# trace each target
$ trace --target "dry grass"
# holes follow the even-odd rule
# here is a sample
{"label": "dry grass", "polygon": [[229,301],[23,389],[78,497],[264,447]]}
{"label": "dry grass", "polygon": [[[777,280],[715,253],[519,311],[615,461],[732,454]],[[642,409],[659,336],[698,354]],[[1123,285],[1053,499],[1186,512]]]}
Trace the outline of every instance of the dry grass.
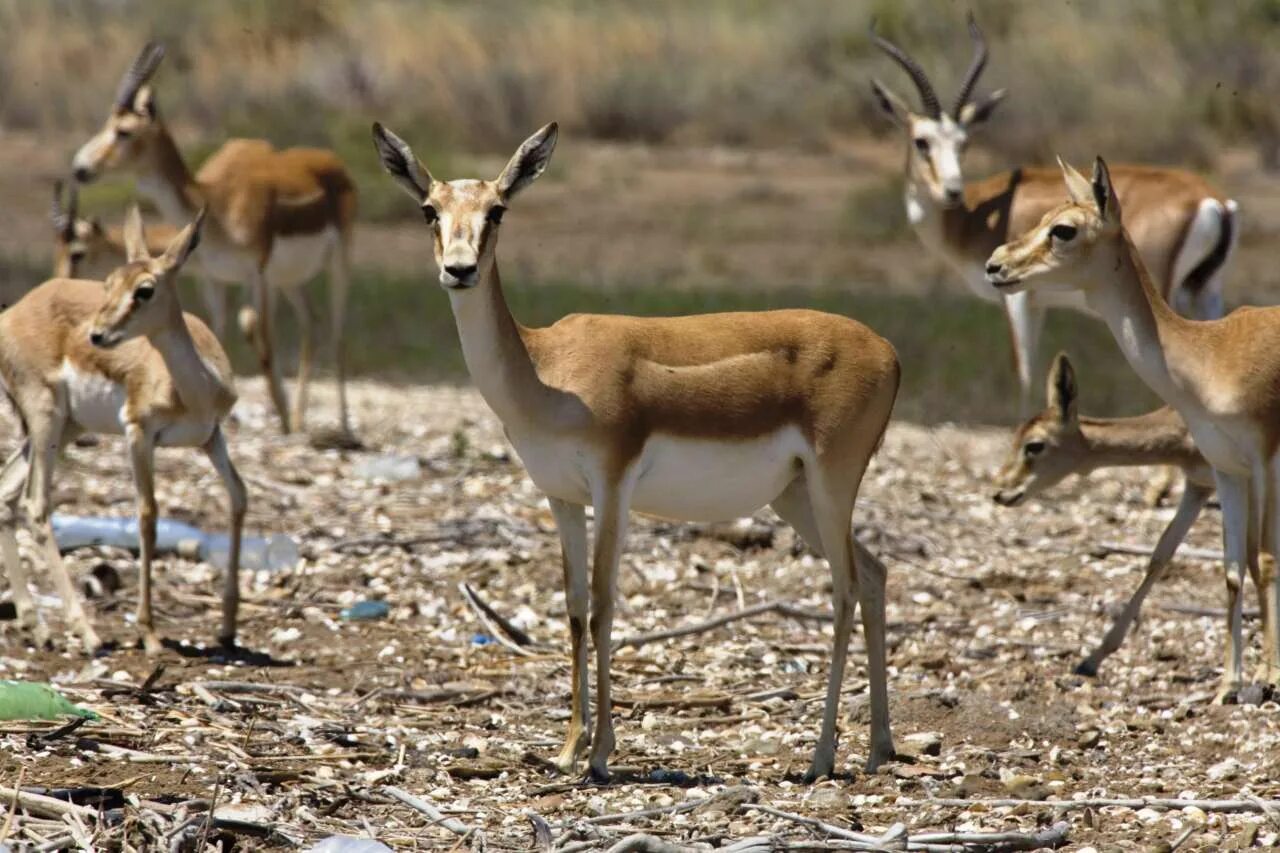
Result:
{"label": "dry grass", "polygon": [[[921,0],[800,0],[784,4],[748,0],[618,0],[423,4],[406,0],[183,3],[166,0],[130,0],[107,4],[47,4],[0,0],[0,31],[13,34],[0,58],[0,126],[86,129],[100,120],[116,76],[148,36],[164,37],[173,52],[161,85],[172,112],[215,137],[231,128],[290,141],[341,143],[374,116],[413,128],[416,139],[435,139],[439,148],[501,149],[553,117],[576,134],[610,139],[823,147],[840,137],[887,130],[871,108],[866,81],[874,73],[901,90],[910,88],[899,71],[869,45],[864,32],[874,15],[885,33],[914,50],[948,98],[970,55],[960,9]],[[1011,85],[1014,91],[988,135],[1001,155],[1042,159],[1054,151],[1203,163],[1220,144],[1255,144],[1273,164],[1280,156],[1280,107],[1271,95],[1280,85],[1280,53],[1266,48],[1280,37],[1280,4],[1274,0],[1170,4],[1157,0],[1115,3],[1027,4],[1003,0],[973,2],[994,49],[986,86]]]}

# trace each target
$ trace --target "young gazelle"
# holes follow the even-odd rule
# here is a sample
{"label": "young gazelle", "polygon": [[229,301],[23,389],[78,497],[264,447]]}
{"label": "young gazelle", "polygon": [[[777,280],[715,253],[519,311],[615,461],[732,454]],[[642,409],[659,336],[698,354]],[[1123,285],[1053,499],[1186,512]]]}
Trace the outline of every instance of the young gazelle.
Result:
{"label": "young gazelle", "polygon": [[224,584],[221,642],[235,644],[240,540],[247,499],[245,489],[232,463],[219,425],[235,402],[230,364],[217,339],[200,319],[182,312],[175,285],[177,273],[199,242],[203,213],[181,231],[158,258],[148,254],[140,213],[133,207],[123,228],[128,261],[102,282],[55,278],[33,289],[0,315],[0,378],[19,415],[27,438],[0,471],[0,550],[10,578],[19,619],[42,644],[48,635],[35,612],[14,535],[20,501],[42,556],[54,576],[69,622],[91,652],[100,645],[85,613],[55,544],[49,518],[55,460],[60,449],[82,433],[123,434],[127,441],[138,498],[141,569],[137,621],[147,653],[160,651],[151,612],[151,572],[157,513],[153,482],[155,447],[198,446],[206,453],[230,494],[230,561]]}
{"label": "young gazelle", "polygon": [[[53,278],[76,278],[103,279],[113,270],[128,261],[122,227],[106,227],[96,218],[81,218],[78,211],[78,191],[75,184],[65,188],[60,180],[54,186],[51,216],[55,237]],[[148,252],[160,255],[180,230],[166,223],[152,223],[146,229]]]}
{"label": "young gazelle", "polygon": [[[886,569],[852,537],[851,514],[863,474],[886,429],[899,384],[899,365],[892,346],[853,319],[801,310],[658,318],[574,314],[546,328],[524,328],[512,316],[503,295],[495,254],[503,214],[516,195],[545,171],[557,139],[556,124],[547,125],[524,142],[496,180],[436,181],[402,140],[375,123],[374,140],[385,169],[419,206],[426,220],[471,377],[500,420],[535,484],[547,495],[561,538],[572,651],[572,710],[567,739],[556,763],[567,773],[588,745],[587,629],[595,645],[597,715],[588,772],[603,780],[614,744],[610,682],[610,640],[618,564],[631,510],[677,519],[708,520],[738,517],[769,503],[831,565],[835,619],[834,644],[822,728],[808,775],[818,778],[834,771],[836,715],[855,601],[860,601],[868,654],[871,732],[869,769],[894,756],[887,706],[884,604]],[[589,573],[585,506],[594,508],[594,555]]]}
{"label": "young gazelle", "polygon": [[[1082,291],[1089,306],[1107,322],[1127,360],[1148,385],[1183,417],[1199,450],[1211,465],[1222,509],[1229,622],[1229,640],[1219,701],[1242,685],[1242,586],[1245,571],[1259,572],[1259,544],[1280,542],[1280,454],[1280,308],[1242,308],[1219,320],[1198,322],[1180,317],[1161,297],[1121,220],[1121,203],[1105,163],[1098,158],[1091,182],[1065,164],[1061,164],[1070,200],[1047,213],[1036,227],[993,252],[985,268],[990,282],[1002,292],[1068,287]],[[1273,617],[1266,626],[1265,682],[1280,683],[1280,633]],[[1268,577],[1262,579],[1263,610],[1280,614],[1280,580],[1266,559]]]}
{"label": "young gazelle", "polygon": [[[163,46],[153,43],[146,46],[123,77],[105,126],[75,153],[72,170],[77,181],[88,182],[107,171],[129,169],[138,175],[138,189],[175,225],[189,221],[198,209],[208,209],[209,223],[198,261],[215,330],[221,335],[225,322],[225,292],[213,292],[211,282],[223,284],[246,283],[252,286],[255,310],[241,312],[241,326],[257,353],[284,431],[303,426],[312,356],[312,314],[306,287],[328,260],[333,348],[337,372],[341,431],[348,434],[343,331],[349,275],[349,258],[357,191],[343,164],[331,151],[306,148],[274,149],[267,141],[230,139],[192,175],[159,113],[149,82],[164,56]],[[273,360],[270,305],[275,288],[283,292],[300,318],[301,340],[297,396],[291,415]]]}
{"label": "young gazelle", "polygon": [[[960,164],[971,130],[988,119],[1007,92],[1001,89],[973,102],[971,97],[989,56],[984,38],[971,15],[968,28],[976,50],[950,112],[944,110],[923,68],[899,47],[872,32],[873,42],[907,72],[921,96],[922,112],[918,112],[876,79],[871,84],[879,106],[903,130],[906,143],[906,207],[909,221],[924,244],[953,268],[977,297],[1001,301],[1007,317],[1024,415],[1031,412],[1033,386],[1039,373],[1036,361],[1046,308],[1061,306],[1088,310],[1079,294],[1044,290],[997,294],[986,283],[982,268],[994,248],[1029,229],[1061,199],[1058,170],[1024,167],[965,183]],[[1126,225],[1163,298],[1188,317],[1211,318],[1222,316],[1222,276],[1238,235],[1237,206],[1199,176],[1184,170],[1127,165],[1114,168],[1115,186],[1125,207]]]}
{"label": "young gazelle", "polygon": [[1140,416],[1109,419],[1080,416],[1077,409],[1078,392],[1075,373],[1067,356],[1060,352],[1052,364],[1047,383],[1047,407],[1017,428],[1005,462],[994,479],[999,488],[993,500],[1007,507],[1019,506],[1026,498],[1040,494],[1073,474],[1086,474],[1097,469],[1125,466],[1171,465],[1184,473],[1185,485],[1177,510],[1158,540],[1141,583],[1098,647],[1076,666],[1076,674],[1094,676],[1103,661],[1120,647],[1150,591],[1158,581],[1214,491],[1212,469],[1196,448],[1183,419],[1168,405]]}

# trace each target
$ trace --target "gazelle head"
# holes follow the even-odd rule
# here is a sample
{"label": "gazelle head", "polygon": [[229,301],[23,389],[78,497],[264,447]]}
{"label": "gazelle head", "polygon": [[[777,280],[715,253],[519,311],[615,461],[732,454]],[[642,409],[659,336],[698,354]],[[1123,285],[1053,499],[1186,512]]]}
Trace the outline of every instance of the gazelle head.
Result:
{"label": "gazelle head", "polygon": [[176,283],[178,271],[198,245],[205,212],[202,208],[194,221],[184,227],[157,258],[148,253],[141,214],[136,205],[127,212],[123,232],[127,262],[107,276],[105,299],[90,327],[89,340],[95,346],[105,348],[113,347],[131,338],[155,334],[173,322],[175,315],[181,323],[181,310]]}
{"label": "gazelle head", "polygon": [[986,263],[986,277],[1002,293],[1018,292],[1034,286],[1026,281],[1053,271],[1052,283],[1042,286],[1070,290],[1085,290],[1106,282],[1114,273],[1117,260],[1114,253],[1098,250],[1104,245],[1114,242],[1121,234],[1121,210],[1108,168],[1100,156],[1095,162],[1092,180],[1087,179],[1059,158],[1070,199],[1046,213],[1038,225],[1019,237],[997,248]]}
{"label": "gazelle head", "polygon": [[1030,496],[1038,494],[1085,468],[1089,453],[1080,427],[1077,405],[1078,392],[1074,370],[1065,353],[1059,353],[1052,362],[1047,381],[1047,408],[1018,427],[1004,463],[994,478],[999,489],[994,496],[995,501],[1004,506],[1017,506]]}
{"label": "gazelle head", "polygon": [[553,121],[535,133],[521,145],[498,177],[492,181],[466,179],[449,181],[436,181],[405,142],[378,122],[373,125],[373,139],[384,169],[419,205],[423,216],[433,236],[435,257],[440,271],[439,282],[446,288],[456,291],[472,288],[484,280],[492,266],[502,217],[511,199],[545,172],[557,140],[557,124]]}
{"label": "gazelle head", "polygon": [[146,159],[155,148],[156,143],[163,130],[155,105],[153,92],[148,84],[164,56],[164,45],[152,42],[145,46],[122,78],[109,115],[100,131],[81,147],[74,156],[71,169],[78,182],[90,182],[106,171],[135,167]]}
{"label": "gazelle head", "polygon": [[908,142],[908,176],[911,181],[925,190],[935,204],[950,207],[962,205],[964,183],[960,162],[972,127],[987,120],[1007,92],[1001,88],[974,103],[969,100],[987,61],[988,51],[983,35],[971,13],[968,19],[969,32],[974,44],[974,55],[950,112],[943,111],[936,93],[922,67],[902,49],[875,33],[872,23],[871,40],[902,67],[914,82],[921,100],[922,111],[912,110],[905,101],[877,79],[872,80],[873,92],[881,109],[905,131]]}
{"label": "gazelle head", "polygon": [[98,220],[78,217],[78,192],[76,186],[64,187],[63,181],[55,181],[51,211],[51,218],[54,231],[54,253],[53,276],[60,278],[73,278],[77,276],[86,258],[98,253],[105,238],[105,232]]}

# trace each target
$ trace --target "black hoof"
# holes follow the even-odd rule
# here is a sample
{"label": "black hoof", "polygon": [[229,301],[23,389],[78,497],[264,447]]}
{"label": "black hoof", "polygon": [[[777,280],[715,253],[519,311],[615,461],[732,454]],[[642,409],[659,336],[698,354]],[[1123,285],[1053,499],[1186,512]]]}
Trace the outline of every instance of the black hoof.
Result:
{"label": "black hoof", "polygon": [[611,776],[607,768],[599,770],[589,766],[585,776],[585,780],[594,784],[603,786],[609,784],[611,780]]}
{"label": "black hoof", "polygon": [[1073,671],[1074,674],[1093,678],[1097,676],[1097,664],[1087,659],[1077,664]]}

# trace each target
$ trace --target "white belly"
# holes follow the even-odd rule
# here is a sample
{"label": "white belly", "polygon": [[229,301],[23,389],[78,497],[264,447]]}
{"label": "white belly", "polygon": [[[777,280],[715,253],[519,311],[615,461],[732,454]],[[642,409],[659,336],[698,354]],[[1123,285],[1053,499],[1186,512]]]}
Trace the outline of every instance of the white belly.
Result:
{"label": "white belly", "polygon": [[320,272],[328,255],[329,248],[337,236],[337,230],[330,228],[312,235],[292,235],[285,237],[278,237],[274,240],[266,271],[268,284],[279,287],[294,287],[308,282]]}
{"label": "white belly", "polygon": [[812,457],[809,448],[798,428],[788,427],[751,440],[726,442],[659,435],[651,436],[642,453],[631,508],[644,513],[688,521],[722,521],[749,515],[774,500],[800,472],[800,463]]}
{"label": "white belly", "polygon": [[123,386],[97,374],[80,371],[69,362],[64,361],[61,370],[61,378],[66,389],[70,418],[88,432],[110,434],[123,434],[124,411],[127,395]]}
{"label": "white belly", "polygon": [[157,432],[155,440],[156,445],[162,447],[196,447],[203,446],[208,440],[213,431],[215,424],[208,420],[196,420],[180,420],[164,427]]}
{"label": "white belly", "polygon": [[1233,434],[1198,412],[1182,411],[1183,415],[1197,448],[1214,469],[1238,475],[1252,475],[1252,462],[1248,449],[1253,442],[1248,436]]}

